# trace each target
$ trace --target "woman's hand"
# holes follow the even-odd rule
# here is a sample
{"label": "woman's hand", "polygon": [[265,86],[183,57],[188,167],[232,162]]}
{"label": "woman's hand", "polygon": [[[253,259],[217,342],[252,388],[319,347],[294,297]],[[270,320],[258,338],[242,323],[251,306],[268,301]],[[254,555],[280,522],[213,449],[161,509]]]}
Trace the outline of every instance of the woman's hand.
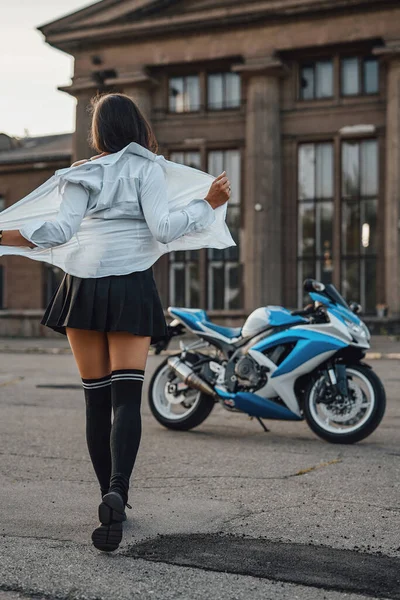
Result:
{"label": "woman's hand", "polygon": [[209,203],[213,209],[215,209],[225,204],[229,200],[231,193],[231,188],[229,180],[226,175],[225,170],[221,175],[217,177],[211,186],[209,191],[205,199]]}
{"label": "woman's hand", "polygon": [[3,232],[2,238],[0,243],[5,246],[10,246],[25,247],[34,248],[37,246],[31,242],[27,240],[20,234],[19,230],[7,230]]}

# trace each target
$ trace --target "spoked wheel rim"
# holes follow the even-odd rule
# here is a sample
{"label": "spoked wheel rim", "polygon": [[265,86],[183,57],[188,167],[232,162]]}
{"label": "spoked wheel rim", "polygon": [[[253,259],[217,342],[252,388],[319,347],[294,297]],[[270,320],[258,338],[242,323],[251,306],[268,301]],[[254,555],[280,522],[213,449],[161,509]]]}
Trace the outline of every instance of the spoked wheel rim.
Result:
{"label": "spoked wheel rim", "polygon": [[346,371],[348,382],[349,396],[342,402],[334,402],[331,404],[326,404],[318,402],[321,391],[321,384],[323,377],[319,378],[314,384],[310,392],[308,401],[311,415],[317,425],[325,431],[339,435],[346,435],[354,432],[362,428],[369,419],[375,407],[376,401],[376,397],[374,389],[368,378],[362,373],[355,369],[347,368]]}
{"label": "spoked wheel rim", "polygon": [[165,419],[172,421],[176,421],[185,419],[195,411],[200,401],[201,392],[190,388],[177,376],[172,376],[171,370],[167,364],[159,372],[154,381],[152,394],[153,405],[161,416]]}

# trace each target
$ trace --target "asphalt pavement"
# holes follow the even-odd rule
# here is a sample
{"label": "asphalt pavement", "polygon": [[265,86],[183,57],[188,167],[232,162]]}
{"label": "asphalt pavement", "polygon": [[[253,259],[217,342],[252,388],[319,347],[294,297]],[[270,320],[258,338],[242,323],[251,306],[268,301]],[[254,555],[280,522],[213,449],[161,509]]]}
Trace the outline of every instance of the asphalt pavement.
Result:
{"label": "asphalt pavement", "polygon": [[[4,351],[4,340],[0,340],[0,459],[0,600],[23,598],[104,600],[159,599],[333,600],[369,598],[400,599],[400,502],[399,485],[400,363],[395,359],[370,360],[374,368],[384,382],[388,397],[388,411],[379,429],[368,439],[354,446],[331,445],[318,439],[304,423],[269,422],[270,433],[264,433],[256,421],[225,411],[218,405],[203,425],[191,432],[177,433],[162,428],[148,411],[145,389],[143,441],[134,475],[130,501],[134,509],[129,512],[122,545],[116,553],[108,555],[97,552],[90,543],[90,533],[97,523],[99,492],[85,446],[84,403],[79,378],[72,356],[61,346],[48,339],[42,353],[26,350],[26,344]],[[147,379],[162,358],[149,357]],[[381,356],[394,353],[393,346],[380,349]]]}

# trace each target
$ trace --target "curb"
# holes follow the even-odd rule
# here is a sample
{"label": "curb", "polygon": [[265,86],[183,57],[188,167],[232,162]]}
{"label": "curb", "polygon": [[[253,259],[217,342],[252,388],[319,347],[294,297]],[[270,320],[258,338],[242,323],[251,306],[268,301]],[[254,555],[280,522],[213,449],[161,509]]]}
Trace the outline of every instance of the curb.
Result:
{"label": "curb", "polygon": [[[4,346],[0,348],[0,353],[9,354],[25,354],[48,355],[71,355],[72,353],[70,348],[49,348],[27,347],[16,348]],[[400,360],[400,353],[368,352],[365,358],[367,360]],[[165,355],[172,355],[177,353],[178,349],[172,350],[163,351],[160,356]],[[155,356],[155,352],[150,349],[150,356]]]}

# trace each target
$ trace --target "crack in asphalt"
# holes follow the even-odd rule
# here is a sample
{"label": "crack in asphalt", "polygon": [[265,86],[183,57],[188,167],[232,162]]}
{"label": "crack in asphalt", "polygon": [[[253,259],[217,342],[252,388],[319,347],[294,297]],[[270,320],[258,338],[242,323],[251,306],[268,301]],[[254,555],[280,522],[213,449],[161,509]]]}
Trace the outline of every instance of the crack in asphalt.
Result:
{"label": "crack in asphalt", "polygon": [[396,600],[400,600],[400,559],[350,550],[332,548],[325,546],[274,541],[263,538],[252,538],[234,535],[208,534],[176,534],[174,535],[162,535],[133,545],[121,554],[132,558],[200,569],[206,571],[216,571],[308,586],[322,589]]}
{"label": "crack in asphalt", "polygon": [[8,452],[0,452],[0,456],[11,456],[25,458],[33,458],[47,460],[62,460],[76,462],[86,462],[84,463],[90,462],[89,459],[70,458],[66,457],[48,456],[39,455]]}
{"label": "crack in asphalt", "polygon": [[344,505],[351,504],[370,507],[388,511],[398,512],[400,511],[400,507],[395,506],[393,507],[389,506],[385,506],[373,504],[366,501],[363,502],[354,500],[340,500],[332,498],[320,498],[316,497],[315,499],[316,501],[336,503]]}

